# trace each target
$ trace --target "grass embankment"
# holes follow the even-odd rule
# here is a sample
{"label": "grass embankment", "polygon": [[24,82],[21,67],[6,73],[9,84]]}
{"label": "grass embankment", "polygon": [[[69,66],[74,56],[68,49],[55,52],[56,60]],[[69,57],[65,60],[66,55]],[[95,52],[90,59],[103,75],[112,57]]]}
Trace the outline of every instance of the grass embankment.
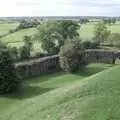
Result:
{"label": "grass embankment", "polygon": [[[107,120],[102,118],[107,118],[106,117],[110,114],[111,116],[112,108],[116,110],[114,106],[117,106],[117,104],[115,100],[118,100],[118,95],[120,90],[119,87],[119,81],[120,75],[119,73],[120,67],[115,67],[102,73],[91,76],[92,75],[105,69],[110,67],[110,65],[98,64],[92,64],[88,66],[86,70],[77,74],[67,74],[62,72],[53,74],[51,75],[40,77],[35,78],[25,82],[24,84],[23,91],[22,93],[18,95],[6,96],[1,96],[0,99],[0,119],[5,120],[38,120],[38,119],[45,120],[65,120],[69,119],[78,120],[80,119],[85,120],[90,120],[95,118],[95,120],[101,117],[101,118],[100,120]],[[116,114],[120,113],[118,111]],[[113,115],[115,114],[114,112]]]}

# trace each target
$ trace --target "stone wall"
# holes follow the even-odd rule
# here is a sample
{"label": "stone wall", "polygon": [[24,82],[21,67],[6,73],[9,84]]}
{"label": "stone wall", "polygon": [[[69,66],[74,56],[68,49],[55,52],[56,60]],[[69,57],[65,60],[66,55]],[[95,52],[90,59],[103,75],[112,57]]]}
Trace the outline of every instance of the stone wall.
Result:
{"label": "stone wall", "polygon": [[48,73],[53,72],[59,70],[60,70],[59,61],[59,56],[57,55],[53,55],[55,56],[51,56],[43,58],[38,58],[36,59],[23,62],[16,63],[15,65],[17,74],[21,79],[32,76],[41,75],[45,73]]}
{"label": "stone wall", "polygon": [[[59,55],[53,55],[55,56],[51,56],[43,58],[38,58],[36,59],[23,62],[19,62],[15,64],[16,69],[18,77],[19,75],[21,79],[32,76],[39,75],[47,73],[54,72],[58,70],[60,70],[59,61]],[[116,51],[112,51],[96,50],[86,50],[84,54],[85,55],[85,59],[87,63],[96,62],[108,63],[112,63],[115,62],[116,59],[120,57],[120,52]]]}
{"label": "stone wall", "polygon": [[102,50],[86,50],[85,53],[85,59],[88,63],[91,62],[98,62],[107,63],[111,63],[115,62],[116,59],[120,56],[120,52],[116,51],[112,51],[108,50],[110,51]]}
{"label": "stone wall", "polygon": [[115,51],[111,51],[97,50],[86,50],[85,53],[85,59],[88,63],[91,62],[97,62],[108,63],[112,63],[114,59],[115,61],[116,57],[116,52]]}

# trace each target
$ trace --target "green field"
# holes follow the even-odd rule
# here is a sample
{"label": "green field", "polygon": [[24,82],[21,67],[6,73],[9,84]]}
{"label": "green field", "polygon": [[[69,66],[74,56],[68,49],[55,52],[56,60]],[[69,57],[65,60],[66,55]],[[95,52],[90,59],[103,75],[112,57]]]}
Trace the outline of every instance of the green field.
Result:
{"label": "green field", "polygon": [[[103,72],[99,74],[95,74],[109,68],[112,65],[102,64],[89,64],[85,70],[77,74],[69,74],[62,72],[55,73],[50,75],[44,76],[28,79],[28,80],[24,82],[22,91],[18,94],[8,95],[4,96],[0,96],[0,120],[39,120],[37,119],[44,120],[59,120],[63,118],[61,117],[69,117],[65,119],[67,120],[70,117],[78,117],[73,120],[77,120],[82,117],[80,116],[82,115],[78,112],[86,112],[91,109],[92,110],[93,110],[91,106],[88,106],[88,108],[86,108],[90,101],[88,101],[93,99],[92,103],[95,100],[101,99],[97,101],[95,110],[98,110],[97,107],[100,103],[100,110],[106,102],[102,104],[102,95],[101,97],[102,92],[107,92],[103,94],[103,99],[106,100],[106,95],[107,95],[109,91],[109,87],[117,93],[119,89],[114,90],[114,87],[115,81],[117,85],[116,87],[120,86],[119,85],[118,79],[116,77],[119,77],[118,70],[120,70],[120,67],[116,67],[107,71]],[[111,87],[111,86],[113,82],[113,86],[112,89]],[[110,108],[113,107],[112,105]],[[95,76],[90,76],[93,75]],[[114,76],[115,78],[113,79]],[[108,81],[111,80],[113,81]]]}
{"label": "green field", "polygon": [[[115,66],[108,64],[93,63],[86,66],[84,70],[78,73],[74,74],[67,73],[63,72],[58,72],[44,76],[35,77],[27,79],[23,81],[22,89],[19,93],[8,95],[0,95],[0,120],[120,120],[120,79],[119,81],[120,75],[119,73],[120,69],[120,65]],[[23,37],[27,35],[27,36],[31,35],[32,36],[36,33],[37,29],[35,28],[27,28],[29,29],[24,29],[10,34],[2,38],[1,37],[1,41],[6,44],[10,47],[14,47],[14,46],[18,48],[23,46]],[[94,30],[95,22],[86,24],[82,25],[81,24],[80,35],[83,40],[90,40],[94,35]],[[10,29],[15,29],[18,25],[18,23],[0,23],[0,35],[7,34]],[[120,33],[120,24],[116,22],[116,24],[108,26],[111,31],[115,33]],[[40,43],[36,41],[34,41],[33,53],[42,51]],[[117,48],[110,48],[115,49]]]}
{"label": "green field", "polygon": [[36,31],[36,29],[34,28],[28,28],[30,29],[26,29],[20,30],[5,37],[0,40],[3,41],[5,43],[11,43],[22,42],[23,40],[24,35],[25,36],[29,36],[33,35]]}
{"label": "green field", "polygon": [[0,23],[0,36],[3,35],[7,34],[8,33],[10,29],[14,29],[20,24],[18,23]]}
{"label": "green field", "polygon": [[[30,28],[26,29],[20,30],[14,33],[12,33],[2,38],[1,37],[1,41],[11,47],[15,47],[14,46],[18,48],[22,46],[23,46],[23,37],[26,35],[30,36],[31,35],[33,36],[36,32],[37,31],[36,28]],[[94,35],[94,29],[96,22],[89,22],[91,23],[83,24],[82,24],[79,31],[80,35],[83,40],[91,40],[91,39]],[[9,30],[11,29],[15,29],[18,25],[18,23],[1,23],[0,26],[0,35],[5,35],[3,34],[8,33]],[[109,25],[108,28],[114,33],[120,33],[120,23],[116,23],[116,24]],[[34,52],[38,52],[42,51],[40,43],[36,42],[34,42]]]}
{"label": "green field", "polygon": [[[81,38],[83,38],[85,40],[90,40],[94,35],[94,28],[96,23],[87,23],[89,24],[85,24],[81,25],[79,33],[80,33]],[[116,23],[116,24],[109,25],[108,27],[111,31],[113,33],[120,33],[120,23]]]}

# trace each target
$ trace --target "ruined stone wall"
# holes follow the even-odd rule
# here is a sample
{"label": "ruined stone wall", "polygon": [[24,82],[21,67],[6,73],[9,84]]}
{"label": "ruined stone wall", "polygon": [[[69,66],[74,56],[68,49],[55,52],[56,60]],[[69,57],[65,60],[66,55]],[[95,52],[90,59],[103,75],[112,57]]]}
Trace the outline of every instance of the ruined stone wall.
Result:
{"label": "ruined stone wall", "polygon": [[[23,79],[24,78],[36,75],[39,75],[47,73],[54,72],[58,70],[60,70],[59,59],[59,55],[53,55],[55,56],[51,56],[43,58],[38,58],[36,59],[23,62],[16,63],[15,65],[17,73],[18,76]],[[92,63],[96,62],[109,63],[113,63],[113,60],[116,61],[114,60],[120,57],[120,52],[116,51],[112,51],[96,50],[86,50],[84,53],[86,62],[89,63],[94,62]]]}
{"label": "ruined stone wall", "polygon": [[32,76],[41,75],[45,73],[48,73],[53,72],[60,69],[59,62],[59,56],[57,55],[53,55],[55,56],[44,57],[46,58],[40,58],[33,60],[26,61],[24,62],[20,62],[15,64],[17,74],[21,79],[26,78]]}
{"label": "ruined stone wall", "polygon": [[115,51],[111,51],[101,50],[86,50],[85,53],[85,59],[88,63],[92,62],[96,62],[109,63],[113,63],[113,60],[114,62],[116,58],[120,56],[119,52]]}

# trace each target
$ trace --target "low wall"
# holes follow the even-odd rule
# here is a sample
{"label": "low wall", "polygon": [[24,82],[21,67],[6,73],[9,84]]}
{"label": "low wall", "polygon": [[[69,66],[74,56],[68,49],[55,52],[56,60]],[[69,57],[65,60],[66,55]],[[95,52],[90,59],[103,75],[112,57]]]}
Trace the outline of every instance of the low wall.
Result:
{"label": "low wall", "polygon": [[[17,74],[21,79],[32,76],[39,75],[52,72],[59,70],[60,70],[59,59],[59,55],[53,55],[55,56],[51,56],[43,58],[38,58],[36,59],[23,62],[19,62],[15,64],[16,69],[17,73]],[[86,50],[84,53],[86,62],[89,63],[94,62],[111,63],[115,62],[116,59],[120,57],[120,52],[116,51],[112,51],[96,50]]]}
{"label": "low wall", "polygon": [[21,79],[32,76],[41,75],[47,73],[53,72],[57,70],[60,70],[59,61],[59,56],[57,55],[53,55],[55,56],[51,56],[43,58],[38,58],[34,60],[31,60],[23,62],[16,63],[15,65],[17,76],[19,76]]}
{"label": "low wall", "polygon": [[112,51],[108,50],[110,51],[102,50],[86,50],[85,53],[85,59],[88,63],[93,62],[98,62],[107,63],[111,63],[115,62],[116,59],[120,56],[120,52],[116,51]]}

